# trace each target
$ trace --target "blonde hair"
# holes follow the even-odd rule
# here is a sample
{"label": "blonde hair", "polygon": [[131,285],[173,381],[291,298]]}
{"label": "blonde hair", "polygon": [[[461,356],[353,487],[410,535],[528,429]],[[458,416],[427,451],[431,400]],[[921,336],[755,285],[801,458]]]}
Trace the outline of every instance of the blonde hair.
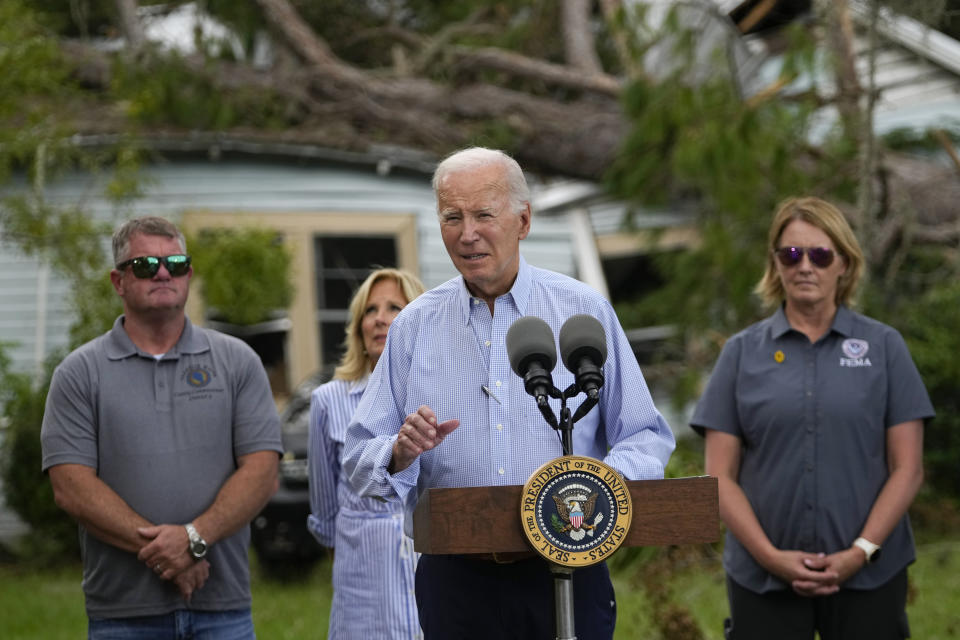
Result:
{"label": "blonde hair", "polygon": [[361,326],[363,317],[373,286],[381,280],[390,279],[397,283],[408,303],[425,291],[422,283],[416,276],[404,270],[389,268],[381,268],[372,272],[357,289],[350,303],[348,321],[345,327],[345,336],[344,340],[345,352],[334,372],[334,378],[351,381],[361,380],[371,370],[371,362],[369,356],[365,351]]}
{"label": "blonde hair", "polygon": [[769,232],[765,273],[754,289],[768,307],[778,306],[785,299],[785,292],[776,267],[774,251],[786,226],[794,220],[801,220],[819,228],[829,236],[841,259],[845,261],[847,267],[838,279],[835,301],[837,305],[850,305],[854,302],[856,290],[863,272],[864,256],[852,229],[841,211],[829,202],[816,197],[790,198],[781,203],[774,216]]}

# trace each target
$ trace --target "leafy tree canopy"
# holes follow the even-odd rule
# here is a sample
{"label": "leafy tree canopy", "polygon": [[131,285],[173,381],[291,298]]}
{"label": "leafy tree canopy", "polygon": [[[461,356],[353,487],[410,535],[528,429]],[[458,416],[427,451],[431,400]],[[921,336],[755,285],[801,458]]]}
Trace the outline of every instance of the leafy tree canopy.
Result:
{"label": "leafy tree canopy", "polygon": [[[55,210],[43,200],[43,184],[64,169],[111,170],[107,189],[120,206],[139,191],[135,173],[143,154],[131,140],[216,133],[258,140],[294,141],[359,152],[387,144],[439,154],[473,143],[506,148],[529,170],[605,181],[615,195],[632,204],[682,203],[695,212],[699,240],[689,251],[656,256],[664,287],[647,298],[619,305],[623,318],[678,325],[686,375],[677,375],[679,396],[689,399],[725,337],[764,313],[750,293],[759,275],[766,227],[776,203],[788,196],[813,192],[839,203],[849,214],[871,259],[863,310],[900,327],[911,343],[945,340],[937,326],[955,327],[960,319],[942,301],[957,270],[956,177],[955,170],[894,150],[954,146],[957,131],[892,136],[890,146],[872,137],[865,81],[844,74],[853,67],[846,0],[814,4],[825,11],[804,27],[787,28],[776,38],[786,51],[778,80],[756,95],[746,96],[723,59],[713,59],[718,71],[694,82],[682,62],[703,64],[698,33],[688,30],[679,10],[657,30],[642,21],[643,6],[611,0],[502,0],[490,2],[299,0],[207,1],[199,5],[237,30],[249,55],[241,60],[224,48],[200,47],[198,53],[172,54],[140,42],[124,15],[132,0],[7,0],[0,5],[0,182],[22,168],[27,182],[0,203],[3,236],[61,269],[71,263],[81,323],[92,327],[104,321],[110,304],[83,305],[100,298],[84,289],[90,283],[109,294],[94,262],[106,231],[77,210]],[[955,24],[955,0],[895,1],[881,3],[934,24]],[[121,134],[118,147],[92,151],[76,144],[74,134]],[[815,112],[828,104],[840,113],[836,126],[812,142]],[[646,69],[645,54],[672,41],[671,69]],[[92,46],[92,36],[125,34],[129,47],[115,54]],[[273,57],[255,65],[250,54],[260,34],[269,32]],[[923,374],[936,377],[936,349],[916,349]],[[797,91],[796,78],[819,78],[826,72],[834,82]],[[698,3],[677,3],[685,11]]]}

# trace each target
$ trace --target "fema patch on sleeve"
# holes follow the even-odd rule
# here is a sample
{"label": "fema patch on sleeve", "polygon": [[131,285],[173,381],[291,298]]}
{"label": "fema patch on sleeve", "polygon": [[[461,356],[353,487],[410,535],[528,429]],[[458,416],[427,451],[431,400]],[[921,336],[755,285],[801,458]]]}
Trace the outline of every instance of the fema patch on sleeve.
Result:
{"label": "fema patch on sleeve", "polygon": [[521,504],[521,522],[524,533],[534,550],[551,562],[569,567],[584,567],[603,561],[622,544],[629,530],[632,513],[632,503],[626,482],[615,469],[596,459],[576,456],[565,456],[546,463],[532,474],[523,488]]}

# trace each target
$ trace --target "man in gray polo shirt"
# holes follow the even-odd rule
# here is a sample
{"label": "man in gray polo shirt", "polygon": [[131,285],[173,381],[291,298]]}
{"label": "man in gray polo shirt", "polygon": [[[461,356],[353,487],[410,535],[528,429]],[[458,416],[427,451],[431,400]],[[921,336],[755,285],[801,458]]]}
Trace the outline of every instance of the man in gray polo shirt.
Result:
{"label": "man in gray polo shirt", "polygon": [[253,638],[248,560],[249,524],[275,490],[281,445],[279,423],[265,371],[256,353],[240,340],[192,325],[184,311],[192,270],[181,231],[163,218],[145,217],[128,221],[114,233],[112,282],[125,310],[109,332],[75,350],[58,366],[52,379],[42,425],[43,469],[49,474],[57,504],[78,521],[83,559],[83,585],[91,639],[121,637],[154,638]]}

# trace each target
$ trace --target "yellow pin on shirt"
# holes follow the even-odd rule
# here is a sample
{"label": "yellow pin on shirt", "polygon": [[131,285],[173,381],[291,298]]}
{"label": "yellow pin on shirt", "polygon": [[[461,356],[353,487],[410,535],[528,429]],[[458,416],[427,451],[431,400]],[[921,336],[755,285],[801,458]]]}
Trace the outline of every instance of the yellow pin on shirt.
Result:
{"label": "yellow pin on shirt", "polygon": [[785,355],[781,350],[777,350],[774,354],[774,360],[778,363],[782,363],[785,359]]}

